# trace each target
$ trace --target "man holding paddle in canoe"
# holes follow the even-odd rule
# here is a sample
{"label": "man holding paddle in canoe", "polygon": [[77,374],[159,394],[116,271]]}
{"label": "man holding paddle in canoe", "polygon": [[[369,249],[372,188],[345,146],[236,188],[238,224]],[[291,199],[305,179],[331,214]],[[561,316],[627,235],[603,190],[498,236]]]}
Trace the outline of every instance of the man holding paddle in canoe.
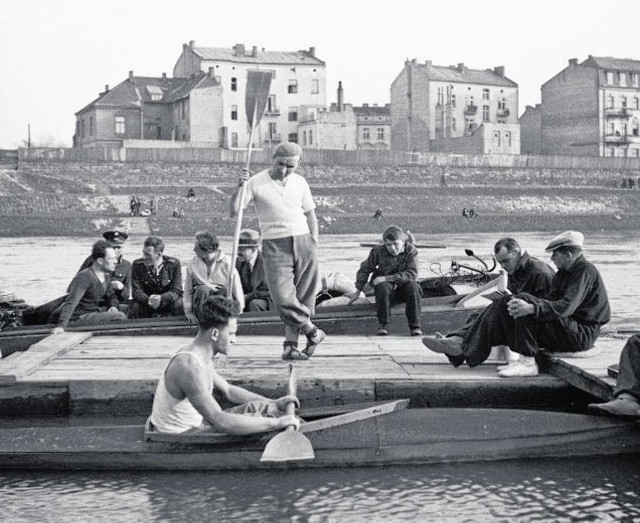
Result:
{"label": "man holding paddle in canoe", "polygon": [[[316,250],[319,233],[313,198],[306,180],[294,171],[299,165],[302,149],[297,143],[285,142],[277,147],[274,154],[274,166],[251,177],[246,168],[241,175],[238,185],[231,199],[231,217],[235,218],[243,208],[253,202],[258,216],[263,242],[262,252],[266,279],[272,300],[285,326],[285,336],[282,358],[286,360],[305,360],[312,356],[316,348],[325,338],[325,333],[314,325],[310,319],[314,311],[316,295],[319,287],[319,276]],[[298,340],[300,332],[306,336],[307,342],[303,351],[298,350]],[[245,194],[242,202],[241,193]]]}
{"label": "man holding paddle in canoe", "polygon": [[[239,305],[235,300],[218,295],[209,287],[201,286],[194,292],[193,311],[198,321],[199,329],[195,339],[172,357],[159,381],[155,394],[150,420],[154,430],[166,433],[181,433],[187,431],[211,430],[236,435],[243,435],[281,430],[289,426],[299,427],[300,421],[292,414],[285,413],[290,402],[298,405],[298,399],[292,394],[273,400],[230,384],[215,371],[212,358],[216,353],[227,354],[230,336],[235,334]],[[215,390],[237,406],[224,411],[211,394]]]}

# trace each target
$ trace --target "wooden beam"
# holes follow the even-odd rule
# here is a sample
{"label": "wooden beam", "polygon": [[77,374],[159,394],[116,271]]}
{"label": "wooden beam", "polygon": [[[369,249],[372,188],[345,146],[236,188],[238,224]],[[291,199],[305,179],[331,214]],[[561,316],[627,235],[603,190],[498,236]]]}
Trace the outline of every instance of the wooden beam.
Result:
{"label": "wooden beam", "polygon": [[92,336],[92,332],[65,332],[60,334],[51,335],[35,344],[25,351],[14,355],[10,358],[0,360],[0,383],[6,383],[18,381],[54,359]]}

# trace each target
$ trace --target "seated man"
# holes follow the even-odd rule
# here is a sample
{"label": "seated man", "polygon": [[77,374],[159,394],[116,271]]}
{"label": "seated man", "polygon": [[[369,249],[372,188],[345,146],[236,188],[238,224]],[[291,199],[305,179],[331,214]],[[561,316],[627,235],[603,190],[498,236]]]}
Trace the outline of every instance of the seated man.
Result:
{"label": "seated man", "polygon": [[[523,254],[519,244],[514,238],[507,237],[499,239],[494,246],[495,259],[506,272],[508,276],[507,287],[511,294],[527,293],[540,298],[546,297],[550,289],[554,271],[547,263],[532,257],[525,250]],[[447,339],[443,341],[437,337],[444,338],[436,332],[436,339],[428,337],[423,338],[423,343],[434,351],[441,352],[437,347],[447,347],[450,342],[458,345],[465,344],[465,354],[447,357],[456,368],[466,361],[469,366],[473,367],[482,363],[489,357],[491,349],[477,333],[485,331],[491,323],[492,317],[501,305],[495,301],[480,312],[473,314],[468,318],[463,327],[447,335]],[[511,297],[506,297],[501,300],[507,300]],[[517,360],[513,360],[510,365],[514,364]]]}
{"label": "seated man", "polygon": [[[193,310],[199,325],[198,333],[193,341],[174,355],[160,378],[155,394],[150,420],[156,430],[169,433],[178,433],[190,430],[210,430],[236,435],[243,435],[280,430],[290,425],[299,426],[298,418],[285,414],[286,406],[292,402],[299,404],[296,396],[286,396],[272,400],[230,384],[216,372],[212,359],[216,353],[227,354],[230,336],[236,331],[236,318],[239,313],[238,304],[234,300],[217,295],[209,287],[201,286],[195,292]],[[213,389],[238,406],[224,411],[212,395]]]}
{"label": "seated man", "polygon": [[383,244],[372,248],[367,259],[362,262],[356,278],[356,290],[348,295],[350,304],[357,300],[371,274],[371,284],[374,288],[379,325],[377,335],[388,335],[388,325],[390,318],[390,308],[393,303],[406,302],[406,314],[408,321],[411,335],[416,336],[422,335],[420,315],[420,301],[422,297],[422,290],[417,281],[418,272],[416,258],[419,250],[406,240],[403,232],[399,227],[391,226],[383,234]]}
{"label": "seated man", "polygon": [[[117,263],[114,271],[111,277],[111,285],[118,299],[120,310],[126,313],[128,310],[128,304],[130,296],[131,280],[131,262],[123,258],[123,249],[125,242],[128,238],[128,234],[119,230],[107,230],[102,235],[105,240],[114,248],[117,258]],[[89,267],[93,264],[93,260],[90,255],[80,267],[79,271]]]}
{"label": "seated man", "polygon": [[193,307],[193,297],[195,289],[203,285],[208,287],[217,294],[226,295],[230,272],[233,271],[232,286],[232,297],[239,302],[241,309],[244,305],[244,295],[238,274],[232,264],[230,257],[225,255],[219,247],[217,236],[211,231],[200,231],[195,235],[194,256],[187,267],[185,280],[184,307],[185,313],[191,321],[195,321],[195,317],[192,313]]}
{"label": "seated man", "polygon": [[92,246],[92,255],[93,263],[91,267],[82,270],[75,275],[69,286],[68,293],[60,310],[56,328],[52,332],[56,334],[61,333],[70,323],[74,326],[101,324],[126,320],[126,316],[118,310],[118,300],[111,286],[111,274],[115,268],[117,260],[115,251],[105,240],[99,240]]}
{"label": "seated man", "polygon": [[617,383],[613,393],[614,399],[608,402],[600,404],[590,404],[588,409],[602,414],[640,419],[640,335],[636,334],[627,340],[620,357],[619,364],[619,373],[617,379]]}
{"label": "seated man", "polygon": [[600,275],[595,266],[586,260],[582,252],[584,237],[580,232],[566,231],[553,239],[545,249],[552,252],[551,259],[558,269],[551,283],[551,289],[546,298],[540,298],[528,293],[520,293],[508,300],[499,300],[493,313],[474,333],[475,340],[447,338],[439,340],[423,340],[430,349],[451,356],[464,356],[467,362],[479,361],[477,351],[481,356],[489,353],[491,346],[508,345],[510,349],[520,354],[519,361],[498,373],[503,377],[525,377],[538,375],[538,367],[535,358],[541,348],[551,351],[572,352],[586,351],[592,347],[603,325],[610,320],[610,310],[607,293]]}
{"label": "seated man", "polygon": [[269,289],[266,281],[263,263],[262,253],[260,247],[260,237],[257,231],[250,229],[244,229],[240,231],[238,250],[238,256],[236,262],[236,268],[239,274],[244,294],[245,305],[244,310],[249,312],[254,311],[266,311],[273,308],[273,302],[271,301]]}
{"label": "seated man", "polygon": [[167,316],[183,316],[184,312],[182,297],[183,292],[180,260],[164,255],[164,243],[160,238],[151,236],[144,241],[143,250],[143,258],[137,259],[132,263],[132,293],[133,301],[130,312],[130,318],[147,318]]}

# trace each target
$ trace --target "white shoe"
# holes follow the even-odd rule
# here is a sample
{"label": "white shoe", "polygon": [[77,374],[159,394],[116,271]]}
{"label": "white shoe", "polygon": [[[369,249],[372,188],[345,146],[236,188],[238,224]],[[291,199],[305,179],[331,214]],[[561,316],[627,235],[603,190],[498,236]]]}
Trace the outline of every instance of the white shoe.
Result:
{"label": "white shoe", "polygon": [[515,360],[511,360],[509,361],[505,364],[497,366],[497,371],[502,371],[512,367],[513,366],[520,361],[517,359]]}
{"label": "white shoe", "polygon": [[531,357],[532,362],[528,362],[520,360],[516,362],[510,367],[497,373],[501,377],[533,377],[538,376],[539,372],[537,363]]}

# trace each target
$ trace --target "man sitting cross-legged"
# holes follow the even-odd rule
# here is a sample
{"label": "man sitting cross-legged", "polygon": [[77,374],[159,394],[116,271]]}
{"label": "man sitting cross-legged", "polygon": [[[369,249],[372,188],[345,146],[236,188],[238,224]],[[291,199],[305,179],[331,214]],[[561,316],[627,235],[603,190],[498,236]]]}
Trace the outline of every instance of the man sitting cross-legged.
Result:
{"label": "man sitting cross-legged", "polygon": [[[155,430],[167,433],[178,433],[188,431],[209,430],[237,435],[242,435],[280,430],[290,425],[299,426],[298,418],[285,414],[287,404],[292,402],[299,404],[296,396],[284,396],[276,400],[272,400],[229,383],[217,373],[213,363],[213,357],[216,353],[227,354],[230,336],[236,332],[236,319],[240,311],[238,303],[232,299],[216,295],[210,287],[200,286],[194,293],[193,310],[199,325],[198,333],[191,343],[177,352],[171,359],[157,385],[150,419]],[[224,411],[211,394],[215,390],[237,406]]]}
{"label": "man sitting cross-legged", "polygon": [[[465,361],[472,367],[481,364],[489,357],[491,349],[480,334],[488,329],[498,309],[503,306],[500,302],[510,300],[508,296],[494,302],[478,313],[472,314],[467,320],[462,328],[450,333],[443,339],[425,337],[422,342],[429,348],[437,352],[444,352],[455,367],[462,365]],[[527,293],[537,297],[545,297],[550,289],[554,271],[546,262],[530,256],[525,250],[524,254],[519,244],[514,238],[504,237],[497,241],[494,247],[495,259],[506,272],[508,276],[507,287],[511,294]],[[460,348],[464,345],[463,353],[452,355],[448,354],[448,346]],[[513,360],[510,365],[514,365],[517,360]],[[498,370],[505,370],[499,366]]]}

